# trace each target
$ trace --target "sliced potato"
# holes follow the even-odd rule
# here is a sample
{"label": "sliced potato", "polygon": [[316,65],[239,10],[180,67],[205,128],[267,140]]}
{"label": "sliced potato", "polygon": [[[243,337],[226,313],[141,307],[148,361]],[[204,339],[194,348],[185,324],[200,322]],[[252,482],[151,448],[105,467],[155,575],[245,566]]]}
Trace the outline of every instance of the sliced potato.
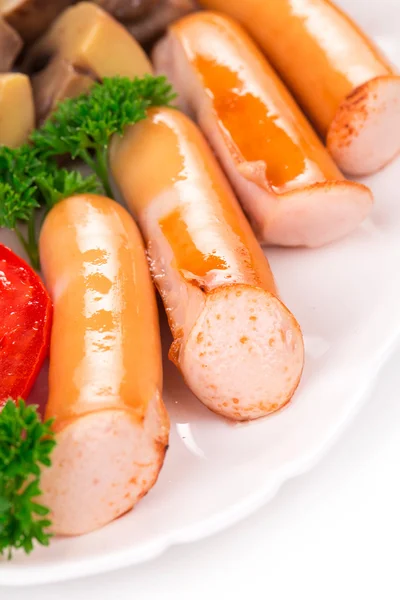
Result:
{"label": "sliced potato", "polygon": [[37,123],[40,124],[47,119],[58,103],[66,98],[74,97],[88,90],[94,82],[94,79],[88,74],[79,70],[68,61],[62,58],[55,56],[48,66],[32,77],[32,83],[36,112]]}
{"label": "sliced potato", "polygon": [[142,49],[125,28],[105,11],[93,3],[82,2],[65,10],[53,24],[45,35],[35,43],[27,55],[24,65],[24,70],[31,72],[36,70],[55,55],[68,61],[76,68],[93,74],[96,79],[118,75],[131,77],[144,75],[152,72],[151,63]]}
{"label": "sliced potato", "polygon": [[34,127],[34,119],[35,121],[33,96],[30,82],[28,76],[18,73],[0,74],[0,145],[6,145],[12,147],[16,147],[24,143]]}
{"label": "sliced potato", "polygon": [[0,0],[0,16],[4,18],[21,36],[25,42],[30,43],[43,34],[51,23],[73,0]]}

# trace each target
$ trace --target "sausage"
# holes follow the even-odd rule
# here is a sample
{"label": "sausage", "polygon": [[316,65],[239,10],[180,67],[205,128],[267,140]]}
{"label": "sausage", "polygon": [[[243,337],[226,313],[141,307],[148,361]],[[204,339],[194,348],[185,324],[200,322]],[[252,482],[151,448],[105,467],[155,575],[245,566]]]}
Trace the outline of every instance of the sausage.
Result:
{"label": "sausage", "polygon": [[320,246],[348,234],[368,215],[372,206],[372,194],[365,186],[345,180],[289,93],[245,32],[229,18],[205,11],[189,16],[172,25],[167,36],[155,49],[154,60],[157,71],[167,74],[178,92],[182,107],[196,118],[222,164],[261,242],[289,246]]}
{"label": "sausage", "polygon": [[44,471],[42,481],[43,503],[51,508],[54,531],[59,534],[76,535],[88,532],[104,525],[130,509],[154,485],[163,462],[168,440],[169,422],[161,397],[162,376],[161,355],[156,304],[141,237],[134,222],[126,210],[107,198],[90,195],[69,197],[53,208],[47,217],[40,236],[40,256],[46,283],[54,304],[54,317],[50,350],[49,395],[45,418],[53,418],[57,441],[50,468]]}
{"label": "sausage", "polygon": [[328,0],[205,0],[201,0],[202,5],[208,8],[220,10],[237,19],[249,32],[266,54],[271,63],[291,90],[326,143],[334,159],[343,171],[355,175],[368,174],[380,169],[400,151],[400,79],[394,68],[376,47],[345,13]]}
{"label": "sausage", "polygon": [[4,145],[15,148],[24,143],[33,129],[35,122],[35,114],[32,90],[29,78],[25,75],[18,73],[7,73],[5,74],[0,74],[0,145]]}
{"label": "sausage", "polygon": [[279,409],[290,400],[299,382],[303,366],[303,343],[300,328],[294,317],[278,298],[273,278],[267,261],[210,149],[196,126],[184,115],[173,109],[161,108],[151,110],[147,119],[127,129],[123,137],[114,136],[110,150],[110,166],[117,185],[138,222],[145,237],[153,278],[163,300],[174,340],[170,350],[170,358],[178,366],[191,390],[210,409],[231,419],[244,420],[260,417]]}

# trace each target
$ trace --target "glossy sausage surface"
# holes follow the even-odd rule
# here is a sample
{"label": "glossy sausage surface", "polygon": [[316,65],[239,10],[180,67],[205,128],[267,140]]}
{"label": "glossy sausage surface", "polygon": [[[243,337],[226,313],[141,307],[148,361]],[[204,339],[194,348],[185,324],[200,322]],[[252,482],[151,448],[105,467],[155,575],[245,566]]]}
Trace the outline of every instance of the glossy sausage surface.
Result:
{"label": "glossy sausage surface", "polygon": [[156,304],[140,235],[130,215],[121,207],[107,198],[87,195],[73,197],[63,201],[52,210],[46,219],[40,238],[40,256],[46,283],[54,303],[54,321],[51,341],[48,403],[45,417],[54,418],[58,441],[52,467],[48,470],[43,484],[53,515],[53,521],[57,532],[67,534],[82,533],[100,526],[126,511],[153,485],[163,460],[168,434],[168,420],[161,400],[162,368]]}
{"label": "glossy sausage surface", "polygon": [[[358,174],[367,173],[380,168],[398,152],[400,144],[387,139],[390,120],[392,125],[392,131],[400,132],[400,110],[396,101],[400,95],[400,80],[393,66],[376,46],[349,17],[329,0],[226,0],[201,0],[204,7],[222,11],[237,19],[248,31],[261,47],[272,64],[294,95],[322,137],[327,140],[328,147],[340,167],[346,172]],[[367,143],[378,147],[364,150]]]}
{"label": "glossy sausage surface", "polygon": [[244,2],[237,0],[201,0],[204,6],[228,13],[242,23],[261,46],[269,59],[292,90],[321,133],[326,134],[341,101],[356,87],[374,77],[393,73],[392,68],[375,46],[348,17],[331,2],[324,0],[248,0]]}
{"label": "glossy sausage surface", "polygon": [[192,66],[196,71],[211,100],[221,128],[226,130],[226,137],[242,160],[249,163],[261,160],[265,162],[265,176],[272,189],[278,193],[297,188],[316,181],[344,179],[342,175],[327,153],[293,99],[270,66],[247,37],[233,22],[212,13],[194,15],[172,25],[170,31],[178,37]]}
{"label": "glossy sausage surface", "polygon": [[213,410],[235,419],[246,419],[264,415],[278,408],[289,400],[298,384],[303,365],[303,347],[300,329],[292,315],[277,298],[274,280],[267,262],[216,161],[197,128],[183,115],[171,109],[150,110],[148,120],[128,129],[123,138],[114,137],[111,152],[111,166],[116,182],[128,204],[138,220],[146,241],[154,280],[162,296],[174,338],[170,356],[181,370],[189,386],[200,399]]}
{"label": "glossy sausage surface", "polygon": [[333,240],[351,231],[366,215],[371,207],[371,194],[365,187],[346,181],[293,99],[266,60],[244,31],[232,20],[216,13],[200,12],[181,20],[170,27],[168,36],[159,44],[154,53],[155,66],[159,72],[164,73],[173,81],[182,107],[195,116],[225,169],[260,239],[267,243],[316,246]]}

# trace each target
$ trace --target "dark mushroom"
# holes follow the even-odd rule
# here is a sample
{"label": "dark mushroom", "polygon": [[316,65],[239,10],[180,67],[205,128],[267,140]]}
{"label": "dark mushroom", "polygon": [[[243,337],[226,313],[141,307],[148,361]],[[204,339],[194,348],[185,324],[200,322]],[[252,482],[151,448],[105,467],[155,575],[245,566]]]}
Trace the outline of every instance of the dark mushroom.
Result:
{"label": "dark mushroom", "polygon": [[19,35],[10,25],[0,18],[0,72],[6,72],[11,70],[15,60],[22,48],[22,41]]}
{"label": "dark mushroom", "polygon": [[26,43],[30,43],[42,35],[51,23],[73,0],[2,0],[0,3],[0,16],[6,20],[21,36]]}
{"label": "dark mushroom", "polygon": [[95,0],[96,3],[121,21],[141,18],[147,14],[159,4],[159,0]]}
{"label": "dark mushroom", "polygon": [[150,47],[157,39],[163,35],[169,24],[187,14],[196,10],[196,3],[192,0],[162,0],[150,13],[140,20],[124,23],[129,32],[134,36],[137,41],[146,47]]}
{"label": "dark mushroom", "polygon": [[131,77],[143,75],[152,72],[151,64],[143,50],[123,26],[119,23],[109,14],[98,6],[89,2],[81,2],[64,11],[51,26],[44,36],[35,43],[26,55],[23,65],[23,71],[33,73],[44,68],[55,55],[69,62],[74,68],[89,74],[98,79],[118,75]]}
{"label": "dark mushroom", "polygon": [[36,120],[39,125],[43,123],[49,116],[59,102],[66,98],[75,97],[89,90],[94,81],[93,77],[88,73],[83,72],[66,60],[56,56],[44,69],[36,74],[32,78],[32,84],[36,113]]}
{"label": "dark mushroom", "polygon": [[25,142],[34,127],[34,105],[31,85],[28,76],[18,73],[7,73],[0,75],[0,145],[6,145],[12,147],[16,147]]}

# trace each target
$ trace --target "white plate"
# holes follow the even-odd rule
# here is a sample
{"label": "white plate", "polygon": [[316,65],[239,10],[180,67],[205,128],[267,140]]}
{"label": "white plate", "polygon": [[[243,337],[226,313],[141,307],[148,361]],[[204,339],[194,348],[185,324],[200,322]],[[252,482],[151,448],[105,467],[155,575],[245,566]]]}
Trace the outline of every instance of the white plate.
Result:
{"label": "white plate", "polygon": [[[284,301],[293,310],[304,330],[307,355],[305,373],[298,393],[290,406],[274,416],[247,425],[232,425],[209,412],[188,392],[174,367],[165,360],[165,398],[172,421],[170,447],[164,468],[156,486],[134,511],[100,531],[80,538],[54,540],[49,549],[39,548],[30,556],[18,555],[13,561],[0,563],[0,584],[23,585],[61,580],[110,570],[152,559],[172,544],[197,540],[237,522],[266,502],[275,494],[284,481],[301,473],[315,464],[359,408],[379,370],[400,337],[400,160],[367,181],[375,193],[376,204],[372,219],[347,240],[316,251],[297,250],[268,252]],[[341,0],[343,4],[374,37],[394,61],[400,65],[400,41],[398,37],[400,6],[397,0],[384,0],[366,3],[362,0]],[[164,325],[165,349],[170,341]]]}

